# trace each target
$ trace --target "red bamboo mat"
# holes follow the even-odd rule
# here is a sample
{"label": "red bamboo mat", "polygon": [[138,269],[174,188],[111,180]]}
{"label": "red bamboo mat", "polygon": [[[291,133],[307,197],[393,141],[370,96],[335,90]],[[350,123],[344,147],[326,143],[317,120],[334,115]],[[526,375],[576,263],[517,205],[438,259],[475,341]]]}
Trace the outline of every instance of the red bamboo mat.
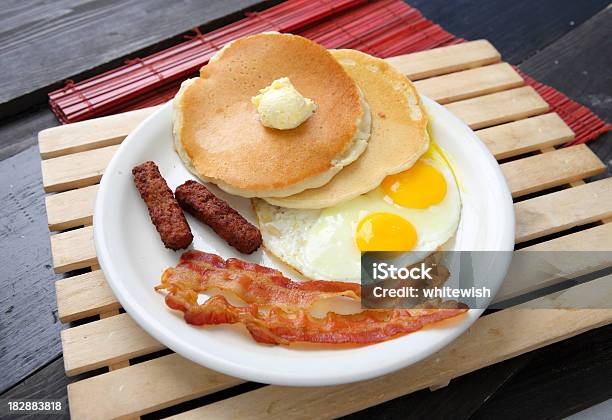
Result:
{"label": "red bamboo mat", "polygon": [[[328,48],[352,48],[383,58],[464,42],[424,17],[419,11],[400,0],[384,0],[367,2],[363,0],[290,0],[261,12],[247,13],[244,19],[205,34],[196,29],[185,42],[147,57],[126,61],[125,65],[94,77],[75,83],[69,80],[64,87],[49,94],[49,102],[53,111],[62,123],[70,123],[119,112],[137,109],[164,103],[174,96],[182,80],[197,73],[198,69],[207,62],[211,56],[229,41],[248,35],[270,30],[295,33],[314,40]],[[596,137],[612,128],[588,109],[551,87],[540,83],[521,73],[525,80],[551,105],[551,110],[559,114],[576,134],[574,143],[583,143]]]}

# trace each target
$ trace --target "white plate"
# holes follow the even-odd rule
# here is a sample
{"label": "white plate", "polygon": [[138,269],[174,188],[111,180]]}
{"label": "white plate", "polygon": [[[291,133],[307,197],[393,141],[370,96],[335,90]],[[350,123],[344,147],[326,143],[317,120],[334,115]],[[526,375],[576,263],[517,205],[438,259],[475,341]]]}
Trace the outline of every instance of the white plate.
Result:
{"label": "white plate", "polygon": [[[125,139],[109,164],[101,181],[94,212],[94,235],[98,259],[107,280],[121,304],[132,318],[153,337],[179,354],[199,364],[232,376],[263,383],[298,386],[319,386],[353,382],[378,376],[412,364],[436,352],[467,329],[481,314],[483,310],[472,310],[456,321],[373,345],[343,349],[326,348],[270,346],[255,343],[240,326],[193,327],[185,323],[180,313],[167,309],[162,295],[153,290],[165,268],[176,265],[180,253],[164,248],[133,183],[131,171],[133,167],[147,160],[155,161],[172,190],[188,179],[194,179],[172,148],[171,104],[167,103],[147,119]],[[487,149],[467,126],[431,99],[422,98],[430,118],[434,137],[449,156],[460,182],[463,210],[455,242],[456,249],[512,251],[514,243],[514,217],[512,200],[499,166]],[[225,258],[236,257],[270,266],[276,265],[260,252],[246,257],[230,247],[205,225],[187,215],[194,237],[193,248],[219,254]],[[509,252],[500,253],[487,276],[488,286],[495,292],[501,285],[509,263]],[[229,196],[213,187],[214,192],[225,199],[248,219],[255,220],[248,200]]]}

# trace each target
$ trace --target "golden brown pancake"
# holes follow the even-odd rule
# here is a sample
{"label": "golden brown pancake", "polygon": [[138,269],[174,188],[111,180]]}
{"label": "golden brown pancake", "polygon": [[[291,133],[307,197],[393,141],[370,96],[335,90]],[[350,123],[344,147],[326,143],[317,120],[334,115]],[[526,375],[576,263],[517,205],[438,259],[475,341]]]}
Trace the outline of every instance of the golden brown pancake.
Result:
{"label": "golden brown pancake", "polygon": [[[202,179],[213,182],[228,192],[246,197],[261,196],[285,196],[325,184],[344,166],[355,160],[365,148],[369,131],[369,114],[366,115],[368,129],[365,138],[360,129],[365,116],[358,86],[328,51],[316,43],[295,35],[272,33],[264,33],[236,40],[227,46],[200,71],[200,77],[185,82],[175,98],[173,115],[175,148],[189,169]],[[315,101],[319,108],[314,115],[294,130],[277,130],[263,126],[250,98],[279,77],[288,77],[301,94]]]}
{"label": "golden brown pancake", "polygon": [[326,208],[350,199],[376,188],[386,176],[409,169],[427,149],[429,145],[429,139],[426,128],[427,118],[414,87],[408,79],[385,61],[354,50],[330,50],[360,87],[370,108],[372,119],[371,135],[365,152],[355,161],[340,171],[330,182],[319,188],[306,190],[297,194],[281,198],[264,198],[270,203],[278,206],[292,208]]}

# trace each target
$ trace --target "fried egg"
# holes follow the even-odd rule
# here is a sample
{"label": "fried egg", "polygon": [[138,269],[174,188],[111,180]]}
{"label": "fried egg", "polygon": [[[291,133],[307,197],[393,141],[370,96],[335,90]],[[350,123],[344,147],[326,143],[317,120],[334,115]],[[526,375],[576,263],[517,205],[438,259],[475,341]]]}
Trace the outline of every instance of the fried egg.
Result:
{"label": "fried egg", "polygon": [[359,282],[361,277],[361,256],[363,252],[378,251],[398,251],[408,254],[418,254],[420,261],[426,255],[441,248],[455,233],[460,219],[461,205],[459,189],[452,169],[439,148],[433,142],[428,151],[408,170],[388,177],[374,190],[343,203],[324,209],[292,209],[273,206],[260,199],[254,199],[254,208],[257,213],[265,249],[308,278]]}

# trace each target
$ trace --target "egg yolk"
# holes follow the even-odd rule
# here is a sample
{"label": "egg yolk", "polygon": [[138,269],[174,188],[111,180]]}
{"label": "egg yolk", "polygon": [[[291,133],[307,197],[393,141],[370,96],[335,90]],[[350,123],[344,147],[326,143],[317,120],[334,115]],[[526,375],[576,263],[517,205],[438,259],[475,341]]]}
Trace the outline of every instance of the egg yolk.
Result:
{"label": "egg yolk", "polygon": [[434,167],[424,162],[418,161],[414,166],[406,171],[386,177],[381,185],[382,190],[397,204],[404,207],[412,208],[423,209],[440,202],[444,199],[447,191],[447,185],[444,176]]}
{"label": "egg yolk", "polygon": [[363,252],[376,251],[410,251],[415,245],[417,241],[417,234],[413,225],[405,219],[397,215],[390,213],[372,213],[359,221],[356,232],[356,240],[359,250]]}

